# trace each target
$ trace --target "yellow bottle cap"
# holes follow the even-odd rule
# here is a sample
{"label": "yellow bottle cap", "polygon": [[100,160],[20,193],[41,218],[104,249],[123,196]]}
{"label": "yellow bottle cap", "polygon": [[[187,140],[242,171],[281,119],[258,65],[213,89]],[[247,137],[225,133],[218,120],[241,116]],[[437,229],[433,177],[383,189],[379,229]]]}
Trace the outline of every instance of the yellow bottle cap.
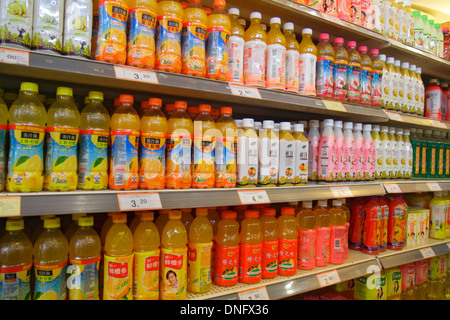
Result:
{"label": "yellow bottle cap", "polygon": [[127,215],[125,213],[119,212],[117,212],[113,214],[113,223],[126,223],[127,221]]}
{"label": "yellow bottle cap", "polygon": [[89,99],[95,99],[103,101],[104,99],[104,97],[103,92],[95,91],[90,91],[89,94]]}
{"label": "yellow bottle cap", "polygon": [[94,217],[92,216],[81,216],[83,217],[79,217],[78,221],[78,225],[81,226],[93,226],[94,222]]}
{"label": "yellow bottle cap", "polygon": [[77,220],[81,217],[86,216],[86,213],[79,213],[77,214],[72,214],[72,220]]}
{"label": "yellow bottle cap", "polygon": [[38,93],[38,84],[30,82],[22,82],[20,87],[20,91],[30,91]]}
{"label": "yellow bottle cap", "polygon": [[181,219],[181,210],[170,210],[169,215],[169,219]]}
{"label": "yellow bottle cap", "polygon": [[60,218],[56,217],[52,218],[50,218],[44,219],[44,228],[59,228],[60,226]]}
{"label": "yellow bottle cap", "polygon": [[154,212],[152,211],[144,211],[140,213],[140,220],[143,221],[154,220]]}
{"label": "yellow bottle cap", "polygon": [[23,230],[24,228],[24,220],[20,218],[19,219],[15,218],[9,218],[6,222],[6,228],[4,228],[8,231],[14,231]]}
{"label": "yellow bottle cap", "polygon": [[58,86],[56,95],[60,95],[73,96],[73,89],[68,87],[59,87]]}
{"label": "yellow bottle cap", "polygon": [[53,215],[41,215],[40,218],[40,220],[44,220],[50,218],[54,218],[57,216]]}

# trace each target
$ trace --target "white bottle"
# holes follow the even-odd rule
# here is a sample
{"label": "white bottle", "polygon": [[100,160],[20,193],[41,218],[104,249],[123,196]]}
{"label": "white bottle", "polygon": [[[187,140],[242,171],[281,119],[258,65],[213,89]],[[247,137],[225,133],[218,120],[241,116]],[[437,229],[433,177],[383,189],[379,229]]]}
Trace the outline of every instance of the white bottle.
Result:
{"label": "white bottle", "polygon": [[399,40],[399,34],[400,16],[400,11],[398,7],[397,8],[397,3],[402,2],[402,0],[396,0],[396,4],[391,6],[391,13],[394,18],[394,22],[393,39],[398,40]]}
{"label": "white bottle", "polygon": [[[295,153],[295,142],[293,134],[292,136],[291,123],[289,122],[280,122],[279,147],[279,155],[278,178],[278,185],[293,185],[294,177]],[[283,136],[280,134],[283,133]]]}
{"label": "white bottle", "polygon": [[365,170],[366,174],[363,180],[370,181],[374,180],[375,176],[376,160],[376,156],[375,145],[371,134],[372,128],[372,124],[363,124],[363,135],[364,143],[363,147],[364,151],[364,156],[366,160],[366,168]]}
{"label": "white bottle", "polygon": [[[286,75],[285,77],[286,81],[286,90],[290,92],[299,93],[298,88],[298,84],[300,74],[299,70],[300,56],[300,52],[295,49],[288,49],[286,52],[286,65],[285,69]],[[294,24],[291,22],[286,22],[283,27],[284,32],[289,31],[294,31]]]}
{"label": "white bottle", "polygon": [[394,127],[389,127],[389,137],[394,136],[393,140],[392,138],[390,144],[392,152],[392,174],[391,178],[395,178],[399,176],[398,175],[400,167],[399,162],[399,151],[397,142],[395,138],[395,134],[396,130]]}
{"label": "white bottle", "polygon": [[65,0],[64,36],[63,54],[77,56],[89,59],[91,56],[91,40],[92,34],[93,12],[93,7],[92,0]]}
{"label": "white bottle", "polygon": [[36,0],[34,4],[33,35],[32,47],[38,51],[44,51],[49,53],[58,54],[62,54],[64,19],[64,1],[60,0],[51,1],[45,0]]}
{"label": "white bottle", "polygon": [[418,114],[423,116],[424,115],[425,105],[425,87],[423,82],[421,79],[421,69],[420,67],[416,67],[416,73],[418,76],[417,82],[416,85],[417,85],[416,89],[419,93],[419,96],[420,98]]}
{"label": "white bottle", "polygon": [[416,71],[416,65],[410,65],[409,69],[410,77],[410,81],[409,85],[411,97],[411,106],[410,113],[416,114],[419,107],[419,98],[418,94],[416,90],[416,85],[417,79],[415,75]]}
{"label": "white bottle", "polygon": [[380,139],[373,139],[374,143],[375,153],[375,170],[377,179],[381,179],[383,176],[383,172],[385,169],[383,161],[384,155],[384,151],[382,148],[382,141],[380,135],[380,125],[372,125],[372,132],[376,132],[378,134],[379,138]]}
{"label": "white bottle", "polygon": [[373,11],[373,26],[375,31],[381,34],[384,34],[384,23],[385,19],[384,14],[384,1],[382,0],[373,0],[373,5],[372,3]]}
{"label": "white bottle", "polygon": [[[384,62],[383,63],[383,70],[381,80],[381,90],[382,108],[386,109],[389,104],[389,95],[390,91],[388,86],[390,74],[387,69],[386,65],[387,61],[386,55],[384,54],[380,54],[379,57],[380,61]],[[393,59],[392,62],[393,64]]]}
{"label": "white bottle", "polygon": [[354,123],[353,130],[353,135],[355,139],[355,150],[357,162],[356,163],[356,181],[363,181],[366,175],[366,168],[367,158],[365,157],[364,146],[364,139],[362,133],[362,123]]}
{"label": "white bottle", "polygon": [[249,118],[245,118],[241,121],[237,121],[238,128],[241,127],[238,131],[236,159],[237,169],[236,171],[238,186],[241,181],[243,186],[250,185],[256,185],[258,176],[258,138],[256,137],[245,134],[245,130],[254,130],[254,119]]}
{"label": "white bottle", "polygon": [[396,5],[401,4],[400,9],[398,9],[398,16],[399,24],[398,22],[399,30],[399,39],[397,39],[403,43],[406,43],[407,31],[407,19],[406,12],[404,6],[404,0],[396,0]]}
{"label": "white bottle", "polygon": [[[295,165],[294,176],[299,178],[300,184],[306,183],[308,179],[308,165],[309,159],[308,155],[309,151],[308,141],[305,136],[304,141],[297,139],[295,141]],[[293,125],[294,135],[300,133],[304,134],[304,127],[302,123],[297,123]]]}
{"label": "white bottle", "polygon": [[389,128],[386,126],[381,126],[381,134],[388,137],[386,139],[382,139],[381,145],[380,152],[383,152],[383,159],[384,171],[385,173],[381,176],[384,178],[388,178],[388,179],[392,176],[393,172],[392,153],[391,141],[390,141],[388,133],[389,133]]}
{"label": "white bottle", "polygon": [[343,132],[345,140],[345,145],[347,156],[347,168],[346,170],[347,174],[346,181],[356,181],[356,170],[357,160],[356,153],[355,138],[353,134],[353,122],[344,122],[344,130]]}
{"label": "white bottle", "polygon": [[434,20],[430,19],[428,22],[430,26],[430,32],[431,36],[430,37],[429,52],[435,55],[437,55],[437,33],[436,29],[434,25]]}
{"label": "white bottle", "polygon": [[[403,99],[400,95],[402,109],[400,109],[404,112],[408,112],[408,110],[411,110],[411,102],[412,100],[410,99],[411,95],[411,90],[409,86],[410,84],[410,79],[409,75],[405,74],[404,76],[402,73],[400,82],[401,81],[400,85],[401,87],[401,91],[403,94]],[[401,69],[401,70],[405,69],[409,71],[409,63],[407,62],[402,62]]]}
{"label": "white bottle", "polygon": [[404,129],[404,133],[402,134],[407,137],[409,142],[405,142],[404,145],[405,158],[406,166],[406,178],[410,179],[412,176],[413,163],[412,165],[413,158],[413,153],[412,146],[411,142],[409,138],[410,134],[410,129]]}
{"label": "white bottle", "polygon": [[397,140],[398,157],[399,168],[397,176],[397,178],[405,178],[406,176],[406,172],[407,168],[406,164],[407,158],[405,146],[405,142],[403,140],[403,134],[404,132],[402,128],[397,128],[396,131],[396,139],[398,135],[399,137],[400,135],[401,139]]}
{"label": "white bottle", "polygon": [[258,146],[258,163],[259,167],[258,184],[261,185],[268,185],[272,186],[276,185],[278,180],[279,158],[279,138],[278,133],[275,129],[274,121],[270,120],[264,120],[262,125],[262,129],[259,137]]}
{"label": "white bottle", "polygon": [[413,46],[414,44],[414,18],[412,14],[411,4],[411,0],[405,0],[404,5],[405,9],[405,13],[407,24],[407,30],[408,34],[406,38],[406,44]]}
{"label": "white bottle", "polygon": [[335,181],[345,181],[347,174],[347,158],[348,160],[347,150],[345,142],[345,138],[343,132],[343,122],[338,120],[334,122],[335,151],[336,153],[335,177]]}
{"label": "white bottle", "polygon": [[[228,74],[228,80],[230,83],[243,84],[243,76],[244,50],[245,42],[244,38],[236,35],[231,35],[229,39],[228,54],[228,67],[229,65]],[[228,12],[229,15],[234,15],[239,16],[240,12],[238,8],[230,8]]]}
{"label": "white bottle", "polygon": [[319,182],[330,182],[334,181],[335,173],[336,154],[335,149],[335,140],[333,128],[334,123],[334,119],[325,119],[323,122],[323,126],[319,143],[319,146],[318,157],[319,155],[318,164]]}
{"label": "white bottle", "polygon": [[430,25],[428,21],[428,16],[426,15],[421,15],[421,17],[423,24],[424,28],[423,39],[423,50],[427,52],[430,52],[431,31]]}
{"label": "white bottle", "polygon": [[318,159],[319,161],[318,153],[318,149],[320,137],[319,126],[319,120],[310,120],[309,125],[310,130],[308,134],[309,150],[308,174],[308,180],[313,181],[318,181]]}
{"label": "white bottle", "polygon": [[384,17],[384,34],[389,38],[393,38],[394,26],[395,28],[394,21],[393,8],[391,1],[387,0],[383,1]]}
{"label": "white bottle", "polygon": [[[397,110],[401,110],[401,106],[403,101],[401,100],[400,91],[402,88],[402,77],[401,72],[399,72],[395,71],[393,79],[394,79],[393,84],[393,89],[397,92],[396,96],[394,93],[393,97],[393,101],[394,109]],[[395,69],[400,68],[401,64],[400,60],[396,60],[395,59],[394,64]]]}
{"label": "white bottle", "polygon": [[437,40],[437,55],[441,58],[443,58],[443,54],[444,44],[443,34],[441,29],[441,25],[440,23],[436,23],[435,25]]}

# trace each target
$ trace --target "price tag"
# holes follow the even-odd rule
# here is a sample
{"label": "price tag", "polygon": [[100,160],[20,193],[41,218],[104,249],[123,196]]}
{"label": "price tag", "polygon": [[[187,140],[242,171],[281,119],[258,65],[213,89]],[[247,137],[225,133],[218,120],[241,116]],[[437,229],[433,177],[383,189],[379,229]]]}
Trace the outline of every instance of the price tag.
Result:
{"label": "price tag", "polygon": [[265,190],[261,190],[255,191],[249,190],[251,191],[237,191],[241,202],[243,205],[254,204],[266,203],[270,203],[270,200]]}
{"label": "price tag", "polygon": [[322,100],[323,103],[328,110],[338,111],[347,112],[346,108],[345,108],[341,102],[334,101]]}
{"label": "price tag", "polygon": [[324,287],[332,285],[338,283],[342,282],[341,281],[338,273],[337,270],[333,270],[331,271],[318,274],[317,273],[317,278],[319,282],[320,287]]}
{"label": "price tag", "polygon": [[143,210],[158,209],[162,209],[159,193],[131,193],[127,194],[117,194],[120,211],[128,211]]}
{"label": "price tag", "polygon": [[239,299],[242,300],[270,300],[268,294],[266,287],[264,286],[265,287],[260,287],[255,289],[251,289],[238,292]]}
{"label": "price tag", "polygon": [[15,64],[24,65],[28,66],[29,64],[29,52],[22,51],[9,49],[1,48],[0,49],[0,62],[4,63]]}
{"label": "price tag", "polygon": [[431,192],[432,191],[442,191],[442,189],[438,183],[436,182],[427,182],[427,185]]}
{"label": "price tag", "polygon": [[155,84],[159,84],[159,82],[156,73],[153,71],[136,68],[116,66],[114,66],[115,75],[117,79],[121,79],[150,83]]}
{"label": "price tag", "polygon": [[420,249],[420,251],[424,259],[426,258],[430,258],[436,256],[435,252],[434,251],[431,247],[426,247],[428,248],[424,248]]}
{"label": "price tag", "polygon": [[398,121],[403,122],[403,119],[401,115],[397,113],[391,112],[389,112],[385,110],[384,111],[388,116],[390,120]]}
{"label": "price tag", "polygon": [[21,210],[21,197],[0,197],[0,217],[16,216],[20,216]]}
{"label": "price tag", "polygon": [[238,96],[253,98],[258,99],[262,99],[262,98],[258,89],[258,88],[249,87],[237,85],[229,84],[229,88],[230,88],[232,94]]}
{"label": "price tag", "polygon": [[353,193],[352,192],[348,186],[343,186],[341,187],[330,187],[330,190],[336,198],[342,198],[353,197]]}
{"label": "price tag", "polygon": [[385,188],[388,193],[403,193],[398,185],[399,184],[393,183],[383,183],[383,184]]}
{"label": "price tag", "polygon": [[429,120],[431,121],[431,125],[435,127],[444,129],[448,129],[445,123],[444,123],[440,121],[434,120]]}

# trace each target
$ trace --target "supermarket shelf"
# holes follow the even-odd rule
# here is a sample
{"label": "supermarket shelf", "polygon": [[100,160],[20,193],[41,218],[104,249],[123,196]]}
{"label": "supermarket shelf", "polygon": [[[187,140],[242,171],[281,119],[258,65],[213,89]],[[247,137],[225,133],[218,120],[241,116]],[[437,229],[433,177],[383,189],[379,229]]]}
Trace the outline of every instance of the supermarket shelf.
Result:
{"label": "supermarket shelf", "polygon": [[312,270],[297,270],[296,274],[292,276],[278,276],[273,279],[264,279],[256,284],[245,284],[239,283],[232,287],[222,287],[214,285],[209,293],[201,294],[196,294],[188,293],[187,300],[244,300],[245,298],[240,294],[253,292],[257,294],[261,292],[267,295],[269,299],[274,300],[288,297],[321,288],[325,284],[323,278],[327,278],[331,285],[333,281],[340,280],[337,282],[346,281],[370,273],[371,268],[377,267],[382,268],[375,257],[367,255],[357,251],[349,250],[349,256],[345,263],[340,265],[329,265],[325,267],[317,267]]}
{"label": "supermarket shelf", "polygon": [[450,130],[450,122],[437,120],[433,120],[419,116],[415,115],[409,114],[393,111],[384,110],[384,112],[389,118],[388,122],[390,125],[406,127],[425,128],[441,131],[446,131]]}
{"label": "supermarket shelf", "polygon": [[445,191],[450,191],[450,180],[397,180],[390,181],[382,181],[383,186],[387,193],[411,193],[422,192]]}

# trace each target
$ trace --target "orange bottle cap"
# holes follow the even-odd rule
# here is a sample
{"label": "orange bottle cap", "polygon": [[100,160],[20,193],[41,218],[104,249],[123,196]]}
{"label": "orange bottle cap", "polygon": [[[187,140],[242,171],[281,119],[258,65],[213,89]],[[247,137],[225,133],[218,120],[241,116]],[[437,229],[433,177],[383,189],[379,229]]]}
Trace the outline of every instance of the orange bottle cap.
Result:
{"label": "orange bottle cap", "polygon": [[162,100],[159,98],[150,98],[148,101],[148,105],[154,106],[158,106],[161,107],[162,105]]}
{"label": "orange bottle cap", "polygon": [[114,101],[114,106],[118,106],[120,103],[120,99],[119,98],[115,98]]}
{"label": "orange bottle cap", "polygon": [[197,208],[196,211],[196,215],[200,215],[204,216],[208,215],[208,209],[206,208]]}
{"label": "orange bottle cap", "polygon": [[275,216],[276,212],[277,211],[273,208],[264,208],[261,210],[261,214],[267,216]]}
{"label": "orange bottle cap", "polygon": [[142,101],[141,104],[141,109],[144,109],[148,108],[149,104],[149,102],[147,101]]}
{"label": "orange bottle cap", "polygon": [[188,107],[188,113],[192,113],[195,114],[199,112],[199,108],[195,106],[190,106],[192,107]]}
{"label": "orange bottle cap", "polygon": [[211,110],[211,106],[207,104],[200,104],[198,108],[200,112],[210,112]]}
{"label": "orange bottle cap", "polygon": [[232,112],[232,108],[230,107],[224,107],[226,106],[220,108],[220,113],[223,114],[230,114],[231,116]]}
{"label": "orange bottle cap", "polygon": [[224,0],[214,0],[213,6],[214,8],[221,7],[225,7],[226,5],[226,1]]}
{"label": "orange bottle cap", "polygon": [[281,210],[281,214],[284,214],[291,215],[295,214],[295,208],[291,207],[282,207]]}
{"label": "orange bottle cap", "polygon": [[119,100],[122,104],[122,102],[129,103],[133,103],[134,101],[134,99],[132,95],[128,95],[124,94],[125,95],[120,95]]}
{"label": "orange bottle cap", "polygon": [[[186,110],[187,108],[187,102],[185,101],[175,101],[174,106],[174,108],[178,109],[182,109]],[[166,107],[167,109],[167,106]]]}
{"label": "orange bottle cap", "polygon": [[225,210],[221,212],[221,217],[224,219],[236,219],[237,215],[236,211],[230,210]]}
{"label": "orange bottle cap", "polygon": [[170,210],[169,215],[169,219],[181,219],[181,210]]}
{"label": "orange bottle cap", "polygon": [[[152,211],[142,211],[140,214],[140,220],[144,221],[153,220],[154,220],[154,212]],[[136,213],[138,213],[137,211]]]}
{"label": "orange bottle cap", "polygon": [[126,223],[127,221],[127,217],[126,213],[119,212],[115,212],[114,214],[113,212],[113,223]]}
{"label": "orange bottle cap", "polygon": [[245,210],[244,215],[246,217],[254,218],[258,218],[259,216],[259,211],[257,210]]}

